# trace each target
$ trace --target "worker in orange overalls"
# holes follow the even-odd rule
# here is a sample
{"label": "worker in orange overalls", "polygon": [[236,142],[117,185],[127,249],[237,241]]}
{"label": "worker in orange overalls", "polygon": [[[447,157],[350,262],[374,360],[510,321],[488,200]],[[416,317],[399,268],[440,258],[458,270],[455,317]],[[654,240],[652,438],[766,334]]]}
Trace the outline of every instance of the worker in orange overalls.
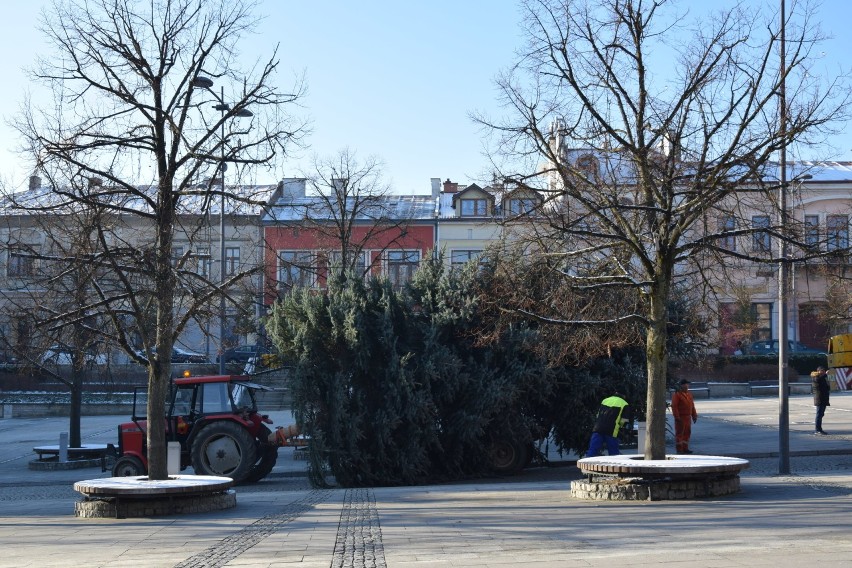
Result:
{"label": "worker in orange overalls", "polygon": [[693,423],[697,422],[698,414],[695,408],[693,397],[689,390],[690,381],[684,379],[679,382],[678,390],[673,393],[671,401],[671,408],[674,416],[675,426],[676,454],[690,454],[694,453],[689,449],[689,443],[691,435],[691,428]]}

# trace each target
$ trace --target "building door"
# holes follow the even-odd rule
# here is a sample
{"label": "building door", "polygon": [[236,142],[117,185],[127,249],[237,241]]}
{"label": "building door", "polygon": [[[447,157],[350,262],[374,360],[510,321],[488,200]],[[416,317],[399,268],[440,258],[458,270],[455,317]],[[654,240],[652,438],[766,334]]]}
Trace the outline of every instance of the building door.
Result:
{"label": "building door", "polygon": [[822,350],[827,349],[828,340],[830,333],[822,314],[825,307],[823,304],[807,304],[799,306],[799,341],[809,347]]}

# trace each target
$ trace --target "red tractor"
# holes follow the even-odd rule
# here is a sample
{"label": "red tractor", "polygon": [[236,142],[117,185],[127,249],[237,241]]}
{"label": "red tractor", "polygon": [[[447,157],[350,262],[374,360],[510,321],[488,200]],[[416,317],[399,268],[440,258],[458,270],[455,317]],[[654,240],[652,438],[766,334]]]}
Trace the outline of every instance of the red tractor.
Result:
{"label": "red tractor", "polygon": [[[273,422],[265,415],[257,414],[255,391],[272,389],[248,381],[247,377],[219,375],[174,378],[166,411],[166,429],[167,441],[180,442],[180,470],[192,465],[196,474],[231,477],[237,482],[255,482],[267,476],[276,464],[278,447],[283,445],[296,446],[305,445],[304,440],[298,439],[297,427],[278,428],[274,433],[265,425]],[[113,476],[142,476],[147,470],[145,392],[136,392],[132,421],[120,425],[118,431],[118,456],[112,469]]]}

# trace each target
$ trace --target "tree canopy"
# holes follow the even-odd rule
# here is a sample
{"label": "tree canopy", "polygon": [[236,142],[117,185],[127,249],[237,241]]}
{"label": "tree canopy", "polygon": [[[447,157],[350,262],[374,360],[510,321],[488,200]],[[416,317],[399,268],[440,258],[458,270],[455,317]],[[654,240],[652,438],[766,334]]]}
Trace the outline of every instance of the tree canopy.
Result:
{"label": "tree canopy", "polygon": [[[707,288],[706,272],[718,257],[762,258],[725,248],[725,239],[762,230],[790,240],[778,221],[759,229],[721,222],[725,218],[760,206],[772,210],[782,178],[776,161],[781,150],[825,133],[843,113],[847,89],[836,89],[843,81],[819,81],[809,74],[809,63],[820,36],[804,10],[787,20],[787,59],[779,58],[780,26],[776,13],[766,14],[744,5],[689,21],[677,11],[677,2],[630,0],[583,1],[567,0],[529,0],[525,2],[527,44],[516,64],[496,79],[507,113],[501,118],[477,117],[494,135],[495,162],[504,183],[536,190],[547,197],[532,213],[536,231],[526,240],[533,260],[553,278],[585,300],[579,304],[564,301],[512,306],[520,313],[552,324],[591,326],[633,322],[643,325],[648,378],[646,458],[664,458],[665,404],[669,307],[676,288],[698,292]],[[611,296],[617,290],[626,291],[625,302],[612,303]],[[779,105],[779,93],[786,88],[788,105]]]}
{"label": "tree canopy", "polygon": [[[156,0],[144,3],[127,0],[59,0],[45,13],[40,27],[50,47],[30,72],[53,96],[52,104],[28,103],[15,123],[25,142],[23,152],[52,193],[50,206],[31,205],[29,210],[59,212],[68,207],[85,207],[117,222],[97,225],[97,248],[89,254],[64,259],[96,266],[101,277],[84,283],[92,294],[85,313],[102,317],[116,344],[149,368],[148,430],[149,478],[162,479],[166,477],[164,403],[171,374],[171,354],[175,339],[194,316],[214,299],[226,294],[246,273],[239,270],[220,283],[187,269],[182,259],[174,259],[175,231],[197,236],[213,203],[232,206],[237,201],[259,204],[251,195],[234,195],[221,180],[228,164],[237,165],[235,177],[261,165],[274,166],[291,143],[297,142],[305,126],[289,111],[302,92],[300,84],[284,91],[276,83],[277,55],[246,67],[239,56],[239,39],[255,25],[254,3],[239,1]],[[75,313],[55,314],[55,321],[74,322]]]}

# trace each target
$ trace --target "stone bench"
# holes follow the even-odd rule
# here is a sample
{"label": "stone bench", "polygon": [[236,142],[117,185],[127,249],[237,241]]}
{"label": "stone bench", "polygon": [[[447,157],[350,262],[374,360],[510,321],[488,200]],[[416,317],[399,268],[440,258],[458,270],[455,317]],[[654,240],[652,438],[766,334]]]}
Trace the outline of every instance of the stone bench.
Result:
{"label": "stone bench", "polygon": [[73,488],[84,496],[83,501],[75,502],[75,513],[76,517],[95,518],[109,517],[122,518],[206,512],[236,507],[236,494],[230,489],[234,482],[230,477],[190,475],[175,475],[163,480],[150,481],[147,476],[114,477],[79,481],[74,484]]}
{"label": "stone bench", "polygon": [[738,473],[749,466],[749,462],[743,459],[720,456],[690,455],[669,455],[663,460],[645,460],[643,455],[620,454],[615,456],[601,456],[580,459],[577,463],[578,468],[585,474],[602,474],[620,477],[662,477],[702,475],[724,473]]}
{"label": "stone bench", "polygon": [[60,445],[47,445],[34,447],[33,452],[38,455],[37,459],[30,461],[28,467],[34,470],[61,470],[100,466],[104,470],[106,457],[109,451],[109,444],[85,444],[80,447],[67,447],[67,461],[61,461],[62,451]]}
{"label": "stone bench", "polygon": [[763,381],[749,381],[749,386],[750,394],[760,394],[764,393],[777,394],[779,385],[777,380],[765,380]]}
{"label": "stone bench", "polygon": [[689,385],[689,391],[693,394],[693,398],[710,398],[710,390],[708,382],[691,382]]}
{"label": "stone bench", "polygon": [[601,500],[653,500],[686,499],[702,497],[728,495],[739,491],[739,472],[749,467],[749,462],[743,459],[719,456],[687,455],[671,455],[662,460],[645,460],[643,455],[617,455],[583,458],[577,462],[577,466],[587,477],[587,481],[576,481],[571,483],[572,493],[575,498]]}
{"label": "stone bench", "polygon": [[[99,459],[106,453],[108,446],[105,444],[86,444],[79,447],[66,447],[68,459]],[[35,446],[32,451],[38,455],[38,459],[43,461],[55,459],[58,460],[61,452],[60,445],[47,445],[43,446]]]}
{"label": "stone bench", "polygon": [[[777,380],[761,380],[757,381],[749,381],[749,390],[751,395],[766,394],[778,394],[779,385]],[[788,394],[807,394],[811,393],[811,383],[788,382],[787,390]]]}

